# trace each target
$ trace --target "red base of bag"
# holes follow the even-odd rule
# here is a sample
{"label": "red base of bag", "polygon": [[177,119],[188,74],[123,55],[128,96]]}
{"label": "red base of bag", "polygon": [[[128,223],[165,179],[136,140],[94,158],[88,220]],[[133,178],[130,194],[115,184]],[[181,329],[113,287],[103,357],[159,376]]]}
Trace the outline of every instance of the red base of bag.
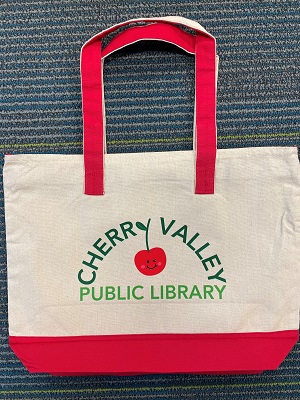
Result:
{"label": "red base of bag", "polygon": [[100,374],[123,375],[169,373],[210,373],[214,374],[231,373],[258,373],[264,370],[273,370],[277,368],[298,340],[298,330],[265,333],[211,334],[165,334],[143,335],[88,336],[68,337],[10,337],[10,346],[26,367],[31,373],[49,373],[53,375],[86,375]]}

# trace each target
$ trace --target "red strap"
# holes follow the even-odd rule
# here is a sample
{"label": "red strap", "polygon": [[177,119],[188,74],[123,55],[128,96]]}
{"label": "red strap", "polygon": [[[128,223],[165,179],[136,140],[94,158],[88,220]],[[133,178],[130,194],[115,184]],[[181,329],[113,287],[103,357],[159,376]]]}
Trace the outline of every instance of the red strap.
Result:
{"label": "red strap", "polygon": [[145,40],[148,36],[152,40],[158,40],[170,42],[183,49],[187,52],[193,54],[195,53],[195,41],[196,37],[173,25],[162,23],[156,23],[148,25],[132,27],[122,32],[113,38],[103,51],[102,54],[102,58],[106,57],[115,51],[141,40]]}
{"label": "red strap", "polygon": [[[159,23],[131,28],[117,35],[103,52],[101,52],[101,38],[113,31],[115,27],[101,33],[92,38],[83,46],[81,57],[82,91],[84,135],[85,188],[85,194],[104,195],[104,166],[103,162],[104,142],[102,66],[101,62],[102,58],[121,47],[142,39],[155,39],[168,41],[180,47],[189,52],[195,52],[196,56],[196,145],[195,194],[214,194],[214,183],[216,152],[216,51],[214,38],[201,30],[196,30],[196,37],[172,25],[172,21],[159,22]],[[119,27],[134,22],[129,21],[117,26]]]}
{"label": "red strap", "polygon": [[103,109],[102,86],[102,76],[101,41],[95,41],[87,47],[83,47],[81,55],[81,69],[82,91],[83,132],[83,148],[84,158],[85,180],[85,186],[84,193],[91,195],[104,195],[104,133]]}
{"label": "red strap", "polygon": [[215,69],[216,55],[215,42],[207,39],[209,38],[197,34],[196,39],[196,155],[196,167],[195,176],[196,174],[195,191],[196,194],[214,194],[214,184],[216,153],[217,144],[216,127],[216,86]]}

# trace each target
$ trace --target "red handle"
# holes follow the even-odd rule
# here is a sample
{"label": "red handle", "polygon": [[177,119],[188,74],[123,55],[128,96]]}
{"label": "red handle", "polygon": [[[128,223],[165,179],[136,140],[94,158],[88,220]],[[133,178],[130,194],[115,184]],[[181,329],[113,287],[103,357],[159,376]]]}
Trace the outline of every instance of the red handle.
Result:
{"label": "red handle", "polygon": [[114,37],[102,52],[102,58],[106,57],[117,50],[141,40],[156,40],[169,42],[181,48],[187,52],[193,54],[195,53],[195,43],[196,37],[184,31],[176,26],[160,22],[158,23],[152,23],[148,25],[132,27],[120,33]]}
{"label": "red handle", "polygon": [[[195,53],[196,63],[196,105],[195,109],[196,115],[196,155],[195,178],[195,194],[214,194],[214,183],[216,152],[216,48],[214,38],[197,24],[187,20],[166,17],[165,19],[146,19],[142,21],[158,22],[147,26],[130,28],[116,36],[103,52],[101,48],[101,39],[119,27],[141,21],[139,20],[129,21],[115,26],[93,37],[82,47],[81,58],[82,95],[84,147],[85,188],[85,194],[96,195],[104,195],[104,125],[103,118],[104,114],[103,107],[102,58],[114,51],[137,40],[148,39],[166,40],[180,47],[189,52]],[[178,23],[195,29],[196,35],[192,35],[176,27]]]}

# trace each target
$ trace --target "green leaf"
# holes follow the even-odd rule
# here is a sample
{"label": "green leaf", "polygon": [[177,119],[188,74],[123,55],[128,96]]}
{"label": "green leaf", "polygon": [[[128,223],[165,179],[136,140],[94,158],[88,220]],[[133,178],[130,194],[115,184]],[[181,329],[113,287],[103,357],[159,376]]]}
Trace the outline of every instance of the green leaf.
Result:
{"label": "green leaf", "polygon": [[147,231],[147,227],[142,223],[140,222],[136,222],[136,227],[141,230],[146,231]]}

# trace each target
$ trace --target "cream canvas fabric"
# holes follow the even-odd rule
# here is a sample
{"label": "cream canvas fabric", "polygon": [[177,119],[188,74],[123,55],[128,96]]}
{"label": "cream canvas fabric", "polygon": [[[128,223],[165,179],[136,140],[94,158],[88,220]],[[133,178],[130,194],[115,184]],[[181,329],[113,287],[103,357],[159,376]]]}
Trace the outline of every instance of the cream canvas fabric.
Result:
{"label": "cream canvas fabric", "polygon": [[[299,329],[300,247],[300,183],[299,164],[296,148],[268,147],[218,150],[216,174],[216,190],[214,195],[198,196],[193,193],[194,177],[194,157],[192,151],[106,155],[106,196],[87,196],[83,194],[83,157],[79,155],[15,155],[5,157],[4,177],[8,265],[10,335],[25,336],[116,334],[134,333],[253,332]],[[145,232],[135,226],[137,222],[147,223],[150,218],[148,246],[163,248],[167,257],[166,265],[162,272],[154,276],[143,275],[135,266],[134,258],[138,251],[145,249]],[[109,251],[105,256],[92,245],[100,238],[105,245],[102,250]],[[93,256],[87,252],[102,256],[103,260],[94,259],[95,270],[81,261],[91,262]],[[105,233],[116,228],[119,239],[109,240]],[[78,274],[82,269],[81,280],[90,281],[96,275],[92,284],[86,285],[79,281]],[[108,289],[108,300],[105,299],[105,287],[114,287],[115,299],[112,289]],[[103,300],[94,300],[100,297],[100,287],[104,288]]]}

